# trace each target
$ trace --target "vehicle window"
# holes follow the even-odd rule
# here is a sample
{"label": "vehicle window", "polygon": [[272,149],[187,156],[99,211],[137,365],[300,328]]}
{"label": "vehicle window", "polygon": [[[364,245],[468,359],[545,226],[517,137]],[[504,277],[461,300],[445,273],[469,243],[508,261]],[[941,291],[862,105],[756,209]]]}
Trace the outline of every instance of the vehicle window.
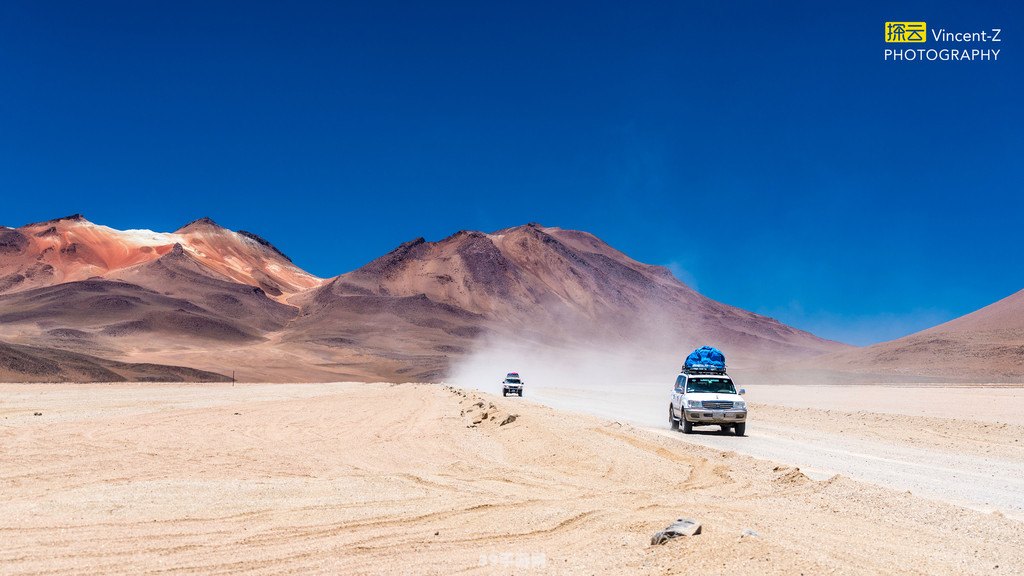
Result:
{"label": "vehicle window", "polygon": [[686,386],[686,391],[693,393],[712,393],[735,394],[735,387],[729,378],[701,377],[688,379]]}
{"label": "vehicle window", "polygon": [[676,380],[674,387],[676,392],[682,392],[684,386],[685,380],[685,376],[679,375]]}

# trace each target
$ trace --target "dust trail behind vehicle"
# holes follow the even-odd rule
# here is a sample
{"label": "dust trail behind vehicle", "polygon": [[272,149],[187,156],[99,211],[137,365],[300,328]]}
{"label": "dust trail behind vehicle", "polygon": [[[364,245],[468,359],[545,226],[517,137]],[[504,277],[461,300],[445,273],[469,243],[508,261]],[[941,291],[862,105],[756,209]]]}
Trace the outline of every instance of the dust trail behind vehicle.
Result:
{"label": "dust trail behind vehicle", "polygon": [[969,387],[866,385],[783,386],[759,383],[756,375],[746,373],[735,378],[736,386],[747,388],[750,407],[747,438],[721,434],[713,427],[688,436],[669,430],[665,415],[678,358],[657,357],[641,352],[626,354],[612,350],[560,350],[508,345],[482,350],[454,372],[453,383],[500,395],[500,381],[506,370],[518,370],[526,383],[526,398],[563,410],[580,412],[643,426],[685,442],[732,451],[799,467],[817,479],[840,475],[986,511],[998,510],[1013,517],[1024,518],[1024,416],[1024,387]]}
{"label": "dust trail behind vehicle", "polygon": [[[597,413],[601,411],[602,397],[615,398],[618,412],[600,415],[646,424],[654,423],[644,418],[647,405],[659,391],[662,401],[666,395],[682,357],[678,354],[661,354],[653,358],[649,351],[639,350],[626,352],[620,349],[571,347],[557,348],[520,343],[492,342],[480,348],[466,360],[455,367],[447,381],[459,386],[497,394],[501,393],[503,377],[509,372],[518,372],[523,382],[526,396],[560,408]],[[635,386],[639,376],[651,385]],[[630,393],[643,389],[646,393],[643,398]],[[655,383],[661,381],[660,391]]]}

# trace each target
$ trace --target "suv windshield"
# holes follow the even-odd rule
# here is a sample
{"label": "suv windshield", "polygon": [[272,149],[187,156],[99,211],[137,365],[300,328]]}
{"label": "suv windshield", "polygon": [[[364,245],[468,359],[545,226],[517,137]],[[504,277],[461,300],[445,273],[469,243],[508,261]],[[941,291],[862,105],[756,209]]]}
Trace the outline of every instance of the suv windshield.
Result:
{"label": "suv windshield", "polygon": [[686,392],[691,393],[712,393],[733,394],[737,393],[731,379],[726,378],[704,377],[698,378],[689,378],[686,385]]}
{"label": "suv windshield", "polygon": [[516,384],[520,383],[520,379],[518,378],[506,378],[506,383]]}

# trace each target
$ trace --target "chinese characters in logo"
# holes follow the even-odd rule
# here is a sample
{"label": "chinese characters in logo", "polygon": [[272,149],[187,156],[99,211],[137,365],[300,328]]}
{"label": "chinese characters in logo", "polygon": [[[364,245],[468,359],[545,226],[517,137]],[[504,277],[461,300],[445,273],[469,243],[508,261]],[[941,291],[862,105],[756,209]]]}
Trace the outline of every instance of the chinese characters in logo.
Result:
{"label": "chinese characters in logo", "polygon": [[885,42],[890,43],[925,43],[927,36],[927,27],[925,22],[885,22]]}

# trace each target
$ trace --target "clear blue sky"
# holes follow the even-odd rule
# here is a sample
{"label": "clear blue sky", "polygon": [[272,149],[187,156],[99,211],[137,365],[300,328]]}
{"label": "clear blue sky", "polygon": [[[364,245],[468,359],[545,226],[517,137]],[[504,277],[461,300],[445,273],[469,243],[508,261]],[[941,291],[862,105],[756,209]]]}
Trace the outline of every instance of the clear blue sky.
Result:
{"label": "clear blue sky", "polygon": [[[669,265],[704,294],[840,340],[862,343],[893,338],[965,313],[1024,288],[1022,201],[1022,10],[1017,2],[810,2],[783,9],[766,2],[416,2],[7,2],[0,3],[0,222],[10,226],[76,212],[110,227],[172,230],[200,215],[266,236],[303,267],[324,277],[348,271],[416,236],[435,240],[461,229],[489,230],[529,222],[588,230],[643,262]],[[883,21],[920,19],[955,31],[1003,27],[1000,62],[883,63]]]}

